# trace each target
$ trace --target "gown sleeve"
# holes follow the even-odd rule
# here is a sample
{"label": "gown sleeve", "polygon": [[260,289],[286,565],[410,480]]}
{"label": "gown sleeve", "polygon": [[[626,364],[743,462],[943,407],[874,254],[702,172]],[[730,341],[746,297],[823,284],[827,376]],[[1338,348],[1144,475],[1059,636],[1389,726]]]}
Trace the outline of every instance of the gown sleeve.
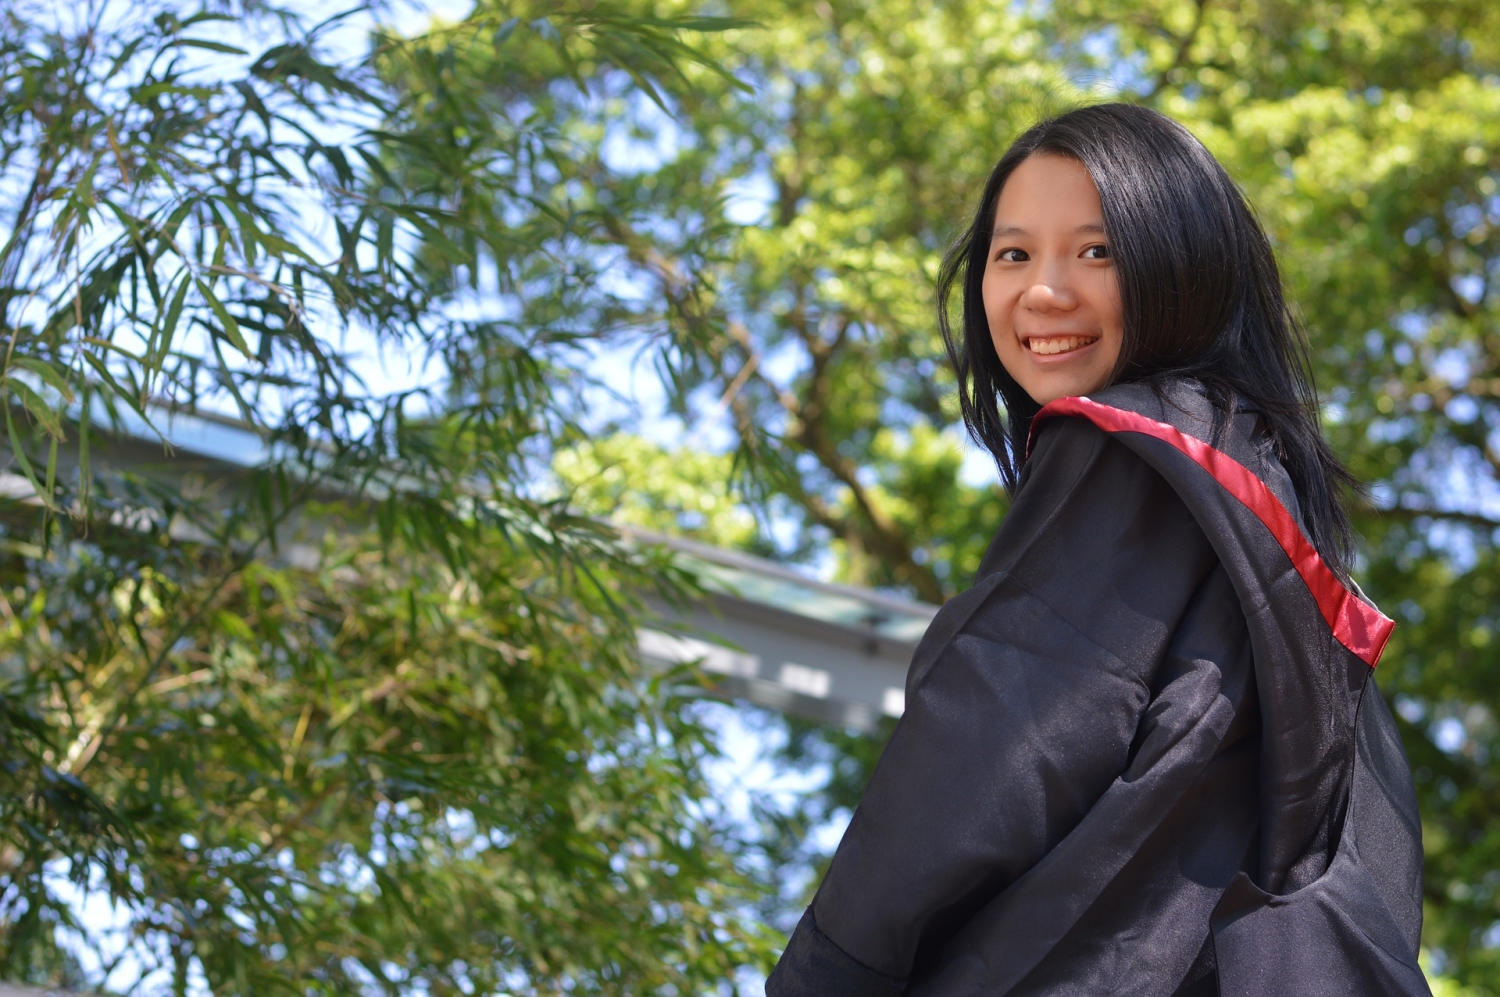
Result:
{"label": "gown sleeve", "polygon": [[906,708],[813,900],[766,986],[768,997],[893,997],[960,925],[1046,855],[1127,767],[1157,669],[1175,627],[1217,560],[1206,538],[1172,488],[1139,457],[1088,422],[1059,418],[1044,424],[1014,502],[984,561],[977,584],[940,610],[915,654],[907,679]]}

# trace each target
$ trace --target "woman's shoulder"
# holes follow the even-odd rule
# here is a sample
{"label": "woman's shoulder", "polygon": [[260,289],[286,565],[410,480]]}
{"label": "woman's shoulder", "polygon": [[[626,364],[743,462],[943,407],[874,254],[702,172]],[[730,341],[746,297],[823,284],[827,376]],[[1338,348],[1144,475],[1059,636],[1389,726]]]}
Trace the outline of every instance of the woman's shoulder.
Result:
{"label": "woman's shoulder", "polygon": [[[1301,528],[1301,510],[1297,492],[1259,411],[1236,396],[1207,390],[1199,381],[1184,377],[1115,384],[1087,396],[1060,398],[1044,406],[1032,420],[1025,462],[1015,496],[1016,504],[1056,505],[1061,495],[1080,486],[1087,479],[1089,488],[1126,493],[1123,482],[1143,475],[1151,479],[1164,473],[1174,487],[1199,492],[1216,482],[1235,494],[1269,494]],[[1132,516],[1130,503],[1121,502],[1117,514]]]}
{"label": "woman's shoulder", "polygon": [[1027,458],[1061,447],[1067,449],[1097,446],[1098,438],[1128,434],[1151,437],[1198,460],[1229,458],[1272,486],[1278,493],[1285,474],[1259,412],[1239,397],[1221,397],[1192,378],[1180,377],[1114,384],[1088,396],[1060,398],[1043,407],[1032,422]]}
{"label": "woman's shoulder", "polygon": [[1040,555],[1053,568],[1072,572],[1134,549],[1139,542],[1169,548],[1200,545],[1201,531],[1173,489],[1152,464],[1095,421],[1085,418],[1053,418],[1038,426],[1033,445],[1005,519],[981,565],[979,577],[1001,570],[1012,570]]}
{"label": "woman's shoulder", "polygon": [[1081,404],[1063,405],[1053,414],[1079,415],[1082,419],[1054,419],[1059,422],[1091,422],[1099,432],[1112,435],[1128,433],[1152,437],[1220,477],[1229,465],[1238,465],[1265,486],[1297,517],[1300,509],[1296,491],[1280,459],[1260,412],[1243,398],[1210,392],[1195,379],[1181,377],[1113,385],[1084,399],[1064,400]]}
{"label": "woman's shoulder", "polygon": [[1236,401],[1226,401],[1210,392],[1196,379],[1178,376],[1113,384],[1085,397],[1063,398],[1043,407],[1037,421],[1043,425],[1061,415],[1079,416],[1105,431],[1146,430],[1151,424],[1166,425],[1204,440],[1222,433],[1222,427],[1233,418],[1239,406]]}
{"label": "woman's shoulder", "polygon": [[[1055,477],[1083,464],[1096,462],[1113,450],[1108,441],[1122,431],[1161,435],[1168,430],[1206,440],[1216,435],[1215,428],[1227,423],[1221,409],[1197,381],[1186,378],[1172,378],[1143,383],[1118,383],[1086,396],[1066,397],[1047,403],[1033,419],[1019,485],[1023,489],[1031,479]],[[1122,469],[1138,462],[1139,458],[1116,453],[1118,460],[1108,462]]]}

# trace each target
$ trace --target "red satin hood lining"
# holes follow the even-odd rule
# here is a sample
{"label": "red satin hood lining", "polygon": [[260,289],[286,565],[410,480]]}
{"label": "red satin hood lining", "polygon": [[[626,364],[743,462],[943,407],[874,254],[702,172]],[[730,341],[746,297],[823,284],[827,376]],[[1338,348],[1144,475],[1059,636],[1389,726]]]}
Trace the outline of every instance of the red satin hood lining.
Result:
{"label": "red satin hood lining", "polygon": [[1395,623],[1340,582],[1312,545],[1282,502],[1258,476],[1227,454],[1172,426],[1129,411],[1109,406],[1084,397],[1064,397],[1043,406],[1033,421],[1028,455],[1039,423],[1050,416],[1074,416],[1086,418],[1107,433],[1136,432],[1169,443],[1208,472],[1216,481],[1260,519],[1280,545],[1309,590],[1337,641],[1372,668],[1378,663]]}

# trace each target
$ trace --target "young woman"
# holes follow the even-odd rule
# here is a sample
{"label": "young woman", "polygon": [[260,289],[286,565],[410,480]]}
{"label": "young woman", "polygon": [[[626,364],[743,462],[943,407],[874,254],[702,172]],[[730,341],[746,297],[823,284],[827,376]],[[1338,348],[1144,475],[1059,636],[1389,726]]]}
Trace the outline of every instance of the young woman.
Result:
{"label": "young woman", "polygon": [[[1270,245],[1225,169],[1180,125],[1141,107],[1108,104],[1074,111],[1031,128],[993,169],[972,225],[949,255],[940,278],[941,312],[968,429],[994,456],[1014,501],[969,590],[942,608],[912,659],[903,716],[818,891],[766,987],[769,997],[1077,995],[1427,994],[1416,958],[1421,916],[1421,840],[1411,780],[1390,714],[1369,677],[1393,625],[1348,580],[1352,532],[1338,496],[1349,478],[1323,439],[1300,331],[1286,305]],[[963,322],[950,329],[946,303],[956,289]]]}

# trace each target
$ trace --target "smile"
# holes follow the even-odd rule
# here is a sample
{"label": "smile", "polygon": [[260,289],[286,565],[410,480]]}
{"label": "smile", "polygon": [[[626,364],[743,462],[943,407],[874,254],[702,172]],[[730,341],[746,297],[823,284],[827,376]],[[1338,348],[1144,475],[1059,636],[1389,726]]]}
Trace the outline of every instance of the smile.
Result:
{"label": "smile", "polygon": [[1054,336],[1052,337],[1027,337],[1024,341],[1026,346],[1032,353],[1045,356],[1057,355],[1072,352],[1099,341],[1097,336]]}

